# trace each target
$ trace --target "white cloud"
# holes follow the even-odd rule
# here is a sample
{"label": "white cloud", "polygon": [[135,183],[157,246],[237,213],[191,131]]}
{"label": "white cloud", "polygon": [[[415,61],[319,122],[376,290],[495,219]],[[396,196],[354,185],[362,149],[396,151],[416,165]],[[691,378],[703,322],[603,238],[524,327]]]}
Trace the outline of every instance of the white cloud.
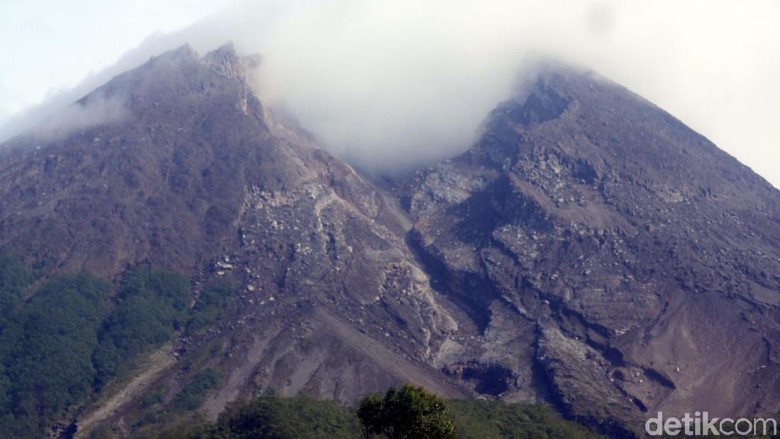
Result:
{"label": "white cloud", "polygon": [[[121,0],[25,0],[21,1],[0,1],[0,63],[0,90],[13,90],[17,97],[16,102],[5,104],[0,110],[0,120],[52,96],[65,92],[82,80],[85,76],[102,70],[115,63],[124,52],[137,45],[152,33],[175,31],[217,11],[231,0],[138,0],[130,2]],[[5,101],[7,95],[3,94],[0,99]]]}
{"label": "white cloud", "polygon": [[[294,2],[269,0],[235,2],[227,9],[180,32],[151,38],[120,62],[120,67],[130,67],[161,51],[188,41],[201,53],[232,39],[241,53],[263,53],[259,91],[265,101],[285,106],[335,153],[368,168],[384,169],[452,154],[467,147],[479,122],[497,102],[508,97],[517,69],[527,53],[543,52],[595,69],[662,106],[780,187],[780,134],[774,121],[780,112],[780,27],[780,3],[773,0],[735,2],[726,0],[586,1],[567,0],[485,1],[337,0],[329,2],[312,0]],[[106,73],[93,78],[92,84],[108,78]]]}
{"label": "white cloud", "polygon": [[61,138],[77,130],[83,130],[94,126],[118,122],[124,122],[132,116],[125,105],[124,99],[119,96],[106,97],[98,93],[90,95],[89,99],[75,103],[69,104],[57,109],[53,107],[36,107],[42,110],[53,109],[52,113],[48,111],[38,113],[32,112],[27,114],[25,118],[19,122],[22,124],[29,124],[20,130],[44,141]]}

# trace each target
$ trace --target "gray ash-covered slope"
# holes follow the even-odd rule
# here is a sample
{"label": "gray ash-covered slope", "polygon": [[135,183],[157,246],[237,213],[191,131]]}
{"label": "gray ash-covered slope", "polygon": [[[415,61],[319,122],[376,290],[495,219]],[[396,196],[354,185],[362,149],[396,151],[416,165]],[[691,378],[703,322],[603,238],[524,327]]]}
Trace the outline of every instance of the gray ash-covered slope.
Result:
{"label": "gray ash-covered slope", "polygon": [[[464,392],[427,361],[449,332],[457,331],[458,311],[429,287],[430,281],[404,243],[405,217],[368,180],[315,146],[311,136],[269,113],[249,88],[246,75],[249,64],[227,46],[200,58],[188,46],[165,54],[114,79],[79,102],[85,106],[98,99],[120,99],[129,113],[125,119],[74,132],[56,141],[24,136],[7,143],[0,164],[0,252],[15,254],[52,272],[86,270],[115,280],[138,263],[191,275],[194,296],[207,284],[228,284],[236,291],[237,311],[201,336],[175,341],[177,361],[148,385],[150,389],[167,389],[172,398],[186,384],[184,371],[200,367],[218,367],[224,378],[203,409],[214,415],[230,400],[271,389],[284,393],[306,392],[347,402],[403,381],[414,381],[446,396],[461,396]],[[92,426],[107,419],[88,410],[82,417]],[[125,414],[136,403],[119,397]]]}
{"label": "gray ash-covered slope", "polygon": [[485,363],[505,366],[504,376],[516,377],[502,395],[508,399],[530,387],[578,418],[609,424],[610,419],[636,427],[646,415],[661,410],[668,414],[708,410],[714,415],[752,415],[780,412],[780,241],[780,193],[760,177],[670,115],[632,93],[596,75],[554,65],[543,67],[524,98],[501,103],[484,122],[479,138],[468,152],[417,174],[400,185],[404,203],[415,223],[409,242],[418,249],[438,287],[465,308],[482,330],[481,342],[462,345],[458,348]]}
{"label": "gray ash-covered slope", "polygon": [[[135,71],[123,74],[78,102],[75,107],[91,108],[109,100],[123,103],[127,114],[121,120],[87,129],[74,131],[64,137],[51,139],[46,133],[18,138],[10,142],[2,159],[0,176],[2,244],[5,250],[60,266],[64,269],[85,269],[102,274],[115,274],[129,264],[148,258],[165,266],[193,269],[211,251],[235,239],[231,222],[244,195],[244,180],[255,178],[275,179],[276,175],[262,172],[266,168],[274,170],[268,159],[293,161],[293,157],[276,146],[261,117],[259,103],[248,95],[240,78],[218,74],[219,53],[201,63],[187,47],[152,60]],[[241,124],[230,123],[239,117]]]}

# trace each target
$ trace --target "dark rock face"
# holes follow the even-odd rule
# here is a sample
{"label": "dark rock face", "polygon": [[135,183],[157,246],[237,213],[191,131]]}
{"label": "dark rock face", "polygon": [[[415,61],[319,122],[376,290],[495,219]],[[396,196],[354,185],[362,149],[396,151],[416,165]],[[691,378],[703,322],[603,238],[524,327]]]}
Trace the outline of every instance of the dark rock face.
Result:
{"label": "dark rock face", "polygon": [[622,88],[592,74],[557,67],[542,71],[527,100],[503,102],[486,120],[480,138],[469,151],[419,174],[404,184],[405,202],[415,222],[414,241],[430,267],[442,273],[442,288],[468,311],[484,335],[511,333],[524,326],[535,336],[501,341],[500,348],[490,348],[492,341],[482,341],[482,357],[509,366],[519,377],[519,386],[506,392],[506,399],[520,394],[537,378],[550,383],[549,396],[573,416],[603,422],[638,420],[659,409],[667,413],[704,410],[723,415],[777,412],[780,369],[776,354],[780,333],[777,317],[780,300],[780,192],[668,114]]}
{"label": "dark rock face", "polygon": [[[225,377],[202,408],[213,416],[232,399],[273,389],[283,393],[305,392],[345,401],[409,380],[449,397],[481,395],[508,400],[550,401],[568,414],[618,437],[640,429],[645,418],[659,409],[668,414],[708,410],[714,415],[755,415],[780,411],[776,396],[780,388],[780,194],[759,177],[660,109],[602,78],[561,67],[544,69],[526,99],[503,102],[490,114],[477,141],[468,152],[382,188],[318,148],[312,136],[265,108],[247,86],[246,70],[252,66],[226,46],[201,58],[185,46],[120,76],[78,102],[85,106],[104,98],[119,98],[127,107],[129,118],[77,131],[52,142],[24,136],[5,144],[0,161],[0,249],[57,271],[88,270],[114,279],[139,262],[191,275],[194,296],[215,279],[234,287],[239,310],[201,336],[176,340],[172,359],[146,385],[176,394],[185,368],[220,367]],[[81,431],[118,418],[89,411],[78,415]],[[135,390],[117,404],[131,414],[144,392]]]}
{"label": "dark rock face", "polygon": [[284,166],[285,157],[278,152],[263,120],[260,102],[249,94],[243,79],[221,75],[216,64],[201,63],[190,49],[183,48],[154,59],[139,69],[120,76],[80,101],[80,105],[89,106],[91,101],[117,97],[125,103],[130,115],[124,121],[74,133],[48,144],[34,138],[19,138],[2,159],[0,179],[3,197],[0,225],[4,247],[22,255],[47,260],[66,269],[87,269],[103,274],[115,274],[129,264],[145,259],[167,267],[192,270],[212,251],[235,242],[234,212],[243,199],[246,179],[276,178],[263,172],[277,162]]}
{"label": "dark rock face", "polygon": [[214,280],[231,285],[236,292],[239,311],[197,339],[180,339],[175,344],[176,361],[150,388],[180,389],[178,370],[183,367],[218,367],[226,373],[223,385],[203,408],[214,416],[230,400],[272,388],[283,393],[307,392],[347,402],[406,380],[416,382],[446,396],[464,396],[466,391],[427,361],[450,332],[457,331],[458,310],[430,287],[428,278],[404,243],[406,217],[366,179],[316,146],[310,135],[276,117],[249,91],[244,64],[228,46],[201,58],[185,46],[118,77],[80,102],[120,95],[131,115],[126,120],[76,132],[48,143],[30,136],[6,143],[0,167],[0,250],[21,255],[32,264],[43,260],[52,271],[88,270],[115,279],[128,267],[143,263],[192,275],[194,295]]}

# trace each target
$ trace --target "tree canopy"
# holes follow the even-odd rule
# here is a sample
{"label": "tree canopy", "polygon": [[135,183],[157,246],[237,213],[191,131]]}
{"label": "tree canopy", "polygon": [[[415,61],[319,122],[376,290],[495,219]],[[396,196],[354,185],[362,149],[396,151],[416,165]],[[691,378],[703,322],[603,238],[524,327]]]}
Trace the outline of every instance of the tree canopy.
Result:
{"label": "tree canopy", "polygon": [[388,389],[383,398],[379,394],[370,395],[363,399],[358,410],[358,416],[363,426],[364,433],[367,438],[377,436],[392,439],[455,439],[455,429],[447,406],[443,400],[420,387],[416,387],[410,384],[405,384],[399,389],[392,387]]}
{"label": "tree canopy", "polygon": [[[131,371],[141,356],[163,345],[179,330],[184,330],[193,314],[190,305],[192,295],[188,279],[179,274],[155,270],[144,264],[128,272],[118,288],[87,273],[59,274],[37,279],[19,258],[0,254],[0,437],[28,438],[40,437],[56,422],[67,421],[73,408],[97,393],[110,381]],[[190,411],[203,400],[207,389],[220,377],[215,371],[206,369],[175,402]],[[197,307],[195,314],[208,314],[207,318],[201,317],[201,321],[210,322],[223,311],[233,291],[223,288],[207,291],[208,301]]]}
{"label": "tree canopy", "polygon": [[[408,385],[398,389],[390,389],[386,393],[367,396],[356,411],[332,401],[318,400],[304,395],[286,397],[268,394],[254,399],[230,403],[215,423],[205,422],[201,423],[188,419],[166,424],[164,419],[151,429],[148,436],[138,435],[133,437],[151,437],[165,439],[238,439],[242,438],[263,439],[343,439],[410,438],[510,439],[593,439],[601,437],[570,421],[565,420],[550,408],[534,404],[509,404],[498,401],[452,400],[443,401],[421,388]],[[446,410],[451,410],[451,422]]]}

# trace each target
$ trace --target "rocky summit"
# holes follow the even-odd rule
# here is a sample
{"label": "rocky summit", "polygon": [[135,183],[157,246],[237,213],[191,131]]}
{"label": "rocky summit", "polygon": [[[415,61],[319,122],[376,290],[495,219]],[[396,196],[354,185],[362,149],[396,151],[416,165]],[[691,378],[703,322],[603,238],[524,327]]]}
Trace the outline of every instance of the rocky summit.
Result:
{"label": "rocky summit", "polygon": [[123,103],[125,117],[52,137],[28,133],[3,144],[0,160],[0,252],[17,256],[44,280],[60,273],[86,271],[120,284],[129,271],[143,265],[186,275],[194,308],[207,286],[219,284],[234,303],[229,312],[196,333],[181,331],[130,373],[72,406],[57,420],[83,436],[104,425],[130,435],[151,403],[166,406],[187,388],[198,370],[219,370],[219,377],[193,409],[214,418],[231,400],[272,391],[281,394],[305,393],[350,404],[366,394],[409,380],[445,397],[543,402],[613,438],[641,434],[645,419],[661,411],[669,415],[708,410],[713,416],[755,416],[780,413],[780,221],[780,192],[677,119],[629,91],[593,73],[551,63],[540,66],[533,82],[488,114],[470,150],[403,178],[377,181],[329,155],[304,128],[262,104],[246,79],[258,60],[238,57],[229,45],[201,57],[187,47],[166,53],[112,80],[75,104],[86,108],[108,99]]}
{"label": "rocky summit", "polygon": [[647,418],[647,414],[704,411],[720,415],[777,413],[778,369],[780,266],[780,193],[761,178],[665,112],[614,83],[590,73],[552,65],[542,68],[527,97],[501,103],[486,119],[480,137],[468,152],[417,174],[403,185],[402,200],[415,225],[410,237],[440,291],[460,305],[480,328],[478,343],[451,343],[446,363],[457,364],[464,353],[471,358],[463,367],[476,362],[503,370],[502,398],[524,398],[527,392],[554,402],[573,417],[597,421]]}

